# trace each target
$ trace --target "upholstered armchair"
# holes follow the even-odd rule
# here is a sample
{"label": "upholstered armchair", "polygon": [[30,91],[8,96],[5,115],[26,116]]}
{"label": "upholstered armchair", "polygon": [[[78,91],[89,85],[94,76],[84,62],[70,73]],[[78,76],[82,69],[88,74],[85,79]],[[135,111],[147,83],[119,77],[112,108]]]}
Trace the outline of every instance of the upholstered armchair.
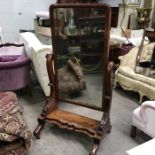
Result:
{"label": "upholstered armchair", "polygon": [[29,58],[24,54],[24,51],[23,44],[16,44],[10,43],[0,44],[0,91],[5,91],[16,90],[30,86],[30,64],[31,62]]}
{"label": "upholstered armchair", "polygon": [[[154,100],[155,98],[155,78],[142,74],[135,72],[136,62],[137,55],[138,51],[138,47],[135,47],[131,49],[130,52],[125,55],[120,57],[120,65],[118,69],[116,70],[115,75],[115,87],[117,83],[118,84],[124,89],[126,90],[138,92],[140,96],[140,104],[142,101],[144,96],[148,97],[149,99]],[[141,61],[150,61],[155,46],[155,42],[154,42],[144,45],[144,47],[141,56]]]}
{"label": "upholstered armchair", "polygon": [[134,137],[136,136],[136,130],[137,128],[144,132],[145,133],[153,138],[155,138],[155,101],[146,101],[142,103],[142,105],[137,108],[133,111],[132,118],[132,125],[131,136]]}

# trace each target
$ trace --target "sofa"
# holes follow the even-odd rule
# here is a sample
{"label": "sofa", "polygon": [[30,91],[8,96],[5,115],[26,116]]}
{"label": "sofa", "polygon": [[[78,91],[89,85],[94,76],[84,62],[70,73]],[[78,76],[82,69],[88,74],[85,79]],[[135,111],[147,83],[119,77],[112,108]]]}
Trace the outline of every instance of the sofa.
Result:
{"label": "sofa", "polygon": [[[147,76],[144,74],[142,74],[135,72],[136,62],[137,55],[138,51],[138,47],[135,47],[131,49],[130,52],[123,56],[120,56],[120,65],[118,68],[115,73],[115,87],[116,87],[118,83],[123,89],[133,91],[138,92],[140,96],[140,98],[139,102],[141,103],[143,99],[144,96],[148,97],[150,100],[154,100],[155,98],[155,78],[148,76]],[[153,42],[145,45],[144,45],[140,60],[141,61],[150,61],[155,46],[155,42]]]}
{"label": "sofa", "polygon": [[131,136],[134,137],[136,136],[136,132],[137,128],[144,132],[146,134],[153,138],[155,138],[155,101],[146,101],[144,102],[137,108],[133,111],[132,118],[132,125]]}
{"label": "sofa", "polygon": [[31,60],[33,65],[32,67],[38,80],[43,91],[46,97],[48,97],[50,94],[50,87],[48,86],[49,82],[49,79],[47,71],[46,62],[46,55],[52,53],[52,46],[50,45],[46,45],[42,44],[34,34],[30,32],[25,32],[20,34],[20,42],[24,44],[25,50],[27,54]]}

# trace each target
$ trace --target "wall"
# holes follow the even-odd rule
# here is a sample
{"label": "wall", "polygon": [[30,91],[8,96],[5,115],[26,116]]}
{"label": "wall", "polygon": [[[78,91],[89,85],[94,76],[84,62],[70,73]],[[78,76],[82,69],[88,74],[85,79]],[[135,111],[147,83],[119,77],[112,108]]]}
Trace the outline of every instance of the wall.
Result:
{"label": "wall", "polygon": [[38,11],[44,11],[48,10],[49,6],[51,3],[55,3],[55,0],[0,0],[0,27],[2,27],[2,32],[4,40],[4,42],[11,42],[18,41],[19,37],[19,30],[22,29],[26,29],[30,30],[34,29],[33,20],[35,16],[35,12]]}

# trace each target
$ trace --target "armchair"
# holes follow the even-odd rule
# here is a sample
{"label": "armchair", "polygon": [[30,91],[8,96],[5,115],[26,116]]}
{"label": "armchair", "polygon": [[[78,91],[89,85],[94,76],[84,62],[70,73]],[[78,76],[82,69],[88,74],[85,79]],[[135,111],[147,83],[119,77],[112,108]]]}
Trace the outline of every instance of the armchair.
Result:
{"label": "armchair", "polygon": [[136,136],[136,131],[137,127],[139,129],[148,135],[153,138],[155,138],[155,101],[146,101],[142,103],[142,105],[135,109],[132,116],[132,125],[131,136],[134,137]]}

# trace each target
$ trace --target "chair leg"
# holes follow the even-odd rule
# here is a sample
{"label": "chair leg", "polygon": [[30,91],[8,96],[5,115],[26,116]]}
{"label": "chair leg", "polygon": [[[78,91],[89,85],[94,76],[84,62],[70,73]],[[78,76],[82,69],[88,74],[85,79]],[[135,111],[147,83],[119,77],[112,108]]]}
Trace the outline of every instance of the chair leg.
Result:
{"label": "chair leg", "polygon": [[27,85],[29,86],[26,86],[25,90],[28,95],[32,97],[33,96],[32,92],[32,88],[31,85]]}
{"label": "chair leg", "polygon": [[137,128],[136,127],[132,125],[130,136],[134,138],[136,135]]}

